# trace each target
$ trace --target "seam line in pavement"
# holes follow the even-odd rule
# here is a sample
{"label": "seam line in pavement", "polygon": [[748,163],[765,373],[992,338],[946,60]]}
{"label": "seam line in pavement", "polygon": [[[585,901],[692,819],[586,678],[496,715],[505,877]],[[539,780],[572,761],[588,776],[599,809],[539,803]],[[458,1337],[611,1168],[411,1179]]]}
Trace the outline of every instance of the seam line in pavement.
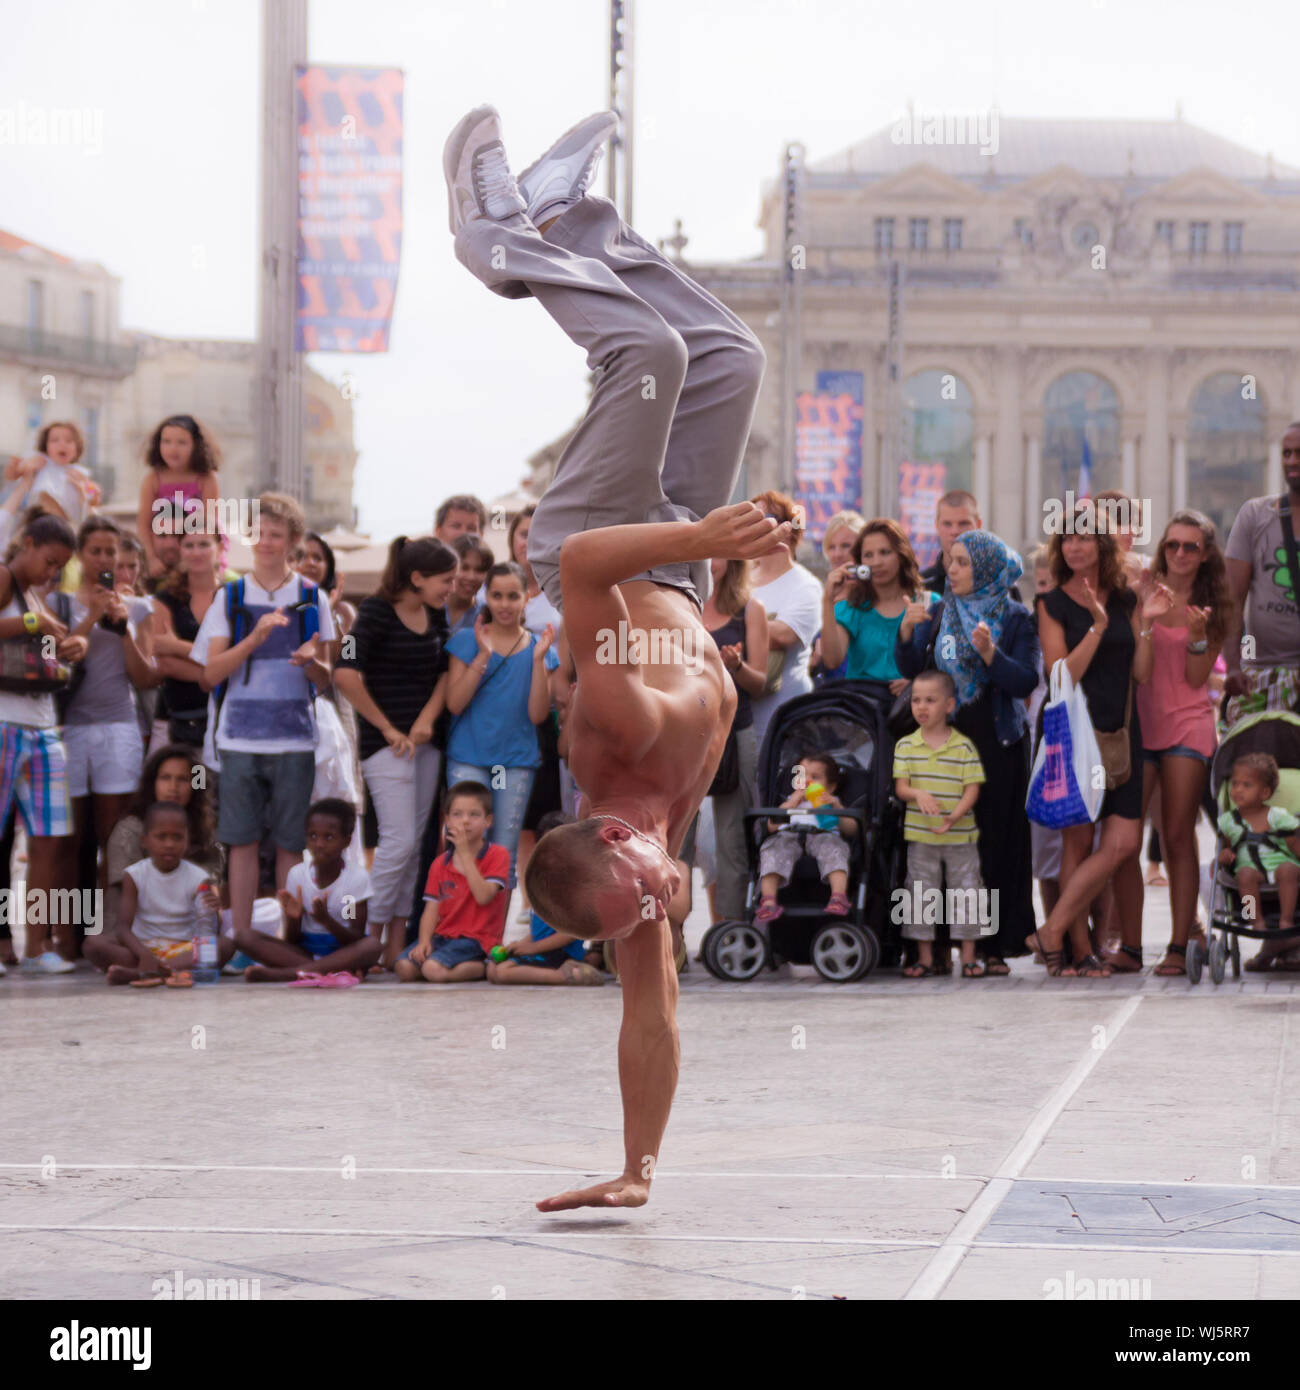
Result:
{"label": "seam line in pavement", "polygon": [[163,1233],[374,1237],[389,1236],[416,1239],[447,1239],[539,1241],[574,1240],[644,1240],[676,1243],[802,1245],[865,1247],[931,1248],[939,1246],[940,1240],[902,1237],[892,1239],[804,1236],[739,1236],[731,1234],[679,1235],[602,1230],[589,1232],[556,1231],[504,1232],[424,1230],[409,1228],[356,1228],[336,1227],[314,1228],[292,1227],[287,1228],[149,1224],[129,1225],[80,1225],[65,1223],[0,1223],[0,1230],[15,1231],[84,1233],[91,1232]]}
{"label": "seam line in pavement", "polygon": [[1099,1062],[1114,1045],[1120,1033],[1137,1010],[1144,996],[1136,995],[1127,999],[1105,1025],[1105,1046],[1099,1049],[1090,1043],[1085,1054],[1031,1119],[1017,1143],[904,1295],[904,1301],[933,1300],[939,1297],[976,1239],[1045,1139],[1051,1128]]}

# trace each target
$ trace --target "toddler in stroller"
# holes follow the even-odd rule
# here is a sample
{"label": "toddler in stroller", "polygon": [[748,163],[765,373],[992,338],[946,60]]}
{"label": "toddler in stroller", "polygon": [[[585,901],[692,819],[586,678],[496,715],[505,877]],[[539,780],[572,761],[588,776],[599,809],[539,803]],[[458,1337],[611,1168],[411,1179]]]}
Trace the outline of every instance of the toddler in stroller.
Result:
{"label": "toddler in stroller", "polygon": [[799,857],[806,852],[815,859],[823,881],[827,883],[832,893],[824,909],[828,915],[846,916],[851,906],[847,895],[849,860],[849,848],[844,837],[858,832],[855,819],[828,814],[828,808],[843,808],[835,792],[839,782],[839,769],[834,759],[823,753],[804,756],[793,770],[794,791],[779,807],[792,813],[785,825],[769,818],[767,823],[770,834],[760,848],[761,901],[755,920],[763,923],[778,919],[785,911],[776,899],[780,889],[788,883]]}

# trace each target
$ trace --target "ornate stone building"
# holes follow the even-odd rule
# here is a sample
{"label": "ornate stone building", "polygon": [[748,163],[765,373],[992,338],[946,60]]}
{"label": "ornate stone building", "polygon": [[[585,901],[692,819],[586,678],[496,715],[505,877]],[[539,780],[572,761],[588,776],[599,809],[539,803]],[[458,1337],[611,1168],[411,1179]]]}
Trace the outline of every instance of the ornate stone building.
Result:
{"label": "ornate stone building", "polygon": [[[800,390],[812,390],[819,369],[864,373],[862,511],[872,516],[898,489],[881,488],[880,463],[887,438],[887,273],[892,260],[903,266],[902,459],[942,463],[945,485],[973,490],[987,525],[1022,544],[1042,537],[1042,502],[1076,485],[1086,439],[1094,491],[1113,486],[1152,500],[1157,528],[1177,505],[1197,505],[1225,528],[1243,499],[1281,486],[1279,439],[1287,422],[1300,417],[1300,172],[1184,122],[998,119],[994,153],[974,143],[901,144],[889,128],[805,169]],[[779,178],[763,189],[760,217],[767,251],[750,262],[683,265],[751,325],[768,352],[768,369],[747,453],[746,488],[790,487],[794,477],[780,440],[782,189]]]}

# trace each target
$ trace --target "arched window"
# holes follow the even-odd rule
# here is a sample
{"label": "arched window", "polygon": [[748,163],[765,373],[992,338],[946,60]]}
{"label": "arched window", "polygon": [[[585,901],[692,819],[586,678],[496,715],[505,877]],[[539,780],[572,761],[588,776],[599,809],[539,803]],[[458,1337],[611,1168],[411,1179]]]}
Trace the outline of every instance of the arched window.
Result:
{"label": "arched window", "polygon": [[1075,371],[1058,378],[1048,387],[1043,400],[1043,436],[1040,457],[1040,495],[1043,500],[1062,498],[1068,490],[1081,497],[1121,486],[1122,476],[1118,397],[1109,382],[1092,372]]}
{"label": "arched window", "polygon": [[1265,493],[1268,446],[1265,402],[1251,395],[1239,374],[1225,372],[1208,377],[1194,392],[1189,413],[1186,451],[1187,467],[1187,497],[1190,504],[1208,515],[1218,528],[1221,545],[1225,540],[1242,501]]}
{"label": "arched window", "polygon": [[973,489],[974,415],[972,392],[958,375],[946,370],[934,369],[915,373],[903,383],[904,427],[903,457],[899,481],[899,519],[910,538],[923,567],[933,563],[940,551],[934,522],[937,499],[951,489]]}

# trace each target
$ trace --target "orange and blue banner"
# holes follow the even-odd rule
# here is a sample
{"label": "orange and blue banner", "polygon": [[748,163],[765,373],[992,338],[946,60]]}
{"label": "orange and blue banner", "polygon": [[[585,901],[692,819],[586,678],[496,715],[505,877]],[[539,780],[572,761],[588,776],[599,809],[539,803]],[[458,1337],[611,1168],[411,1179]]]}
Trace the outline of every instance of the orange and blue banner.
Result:
{"label": "orange and blue banner", "polygon": [[861,502],[862,435],[864,379],[860,371],[818,371],[816,390],[797,395],[794,497],[805,508],[808,538],[819,545],[827,523],[838,511],[859,509]]}
{"label": "orange and blue banner", "polygon": [[402,222],[403,72],[399,69],[303,65],[296,70],[296,115],[299,181],[297,349],[303,351],[387,352],[400,262]]}

